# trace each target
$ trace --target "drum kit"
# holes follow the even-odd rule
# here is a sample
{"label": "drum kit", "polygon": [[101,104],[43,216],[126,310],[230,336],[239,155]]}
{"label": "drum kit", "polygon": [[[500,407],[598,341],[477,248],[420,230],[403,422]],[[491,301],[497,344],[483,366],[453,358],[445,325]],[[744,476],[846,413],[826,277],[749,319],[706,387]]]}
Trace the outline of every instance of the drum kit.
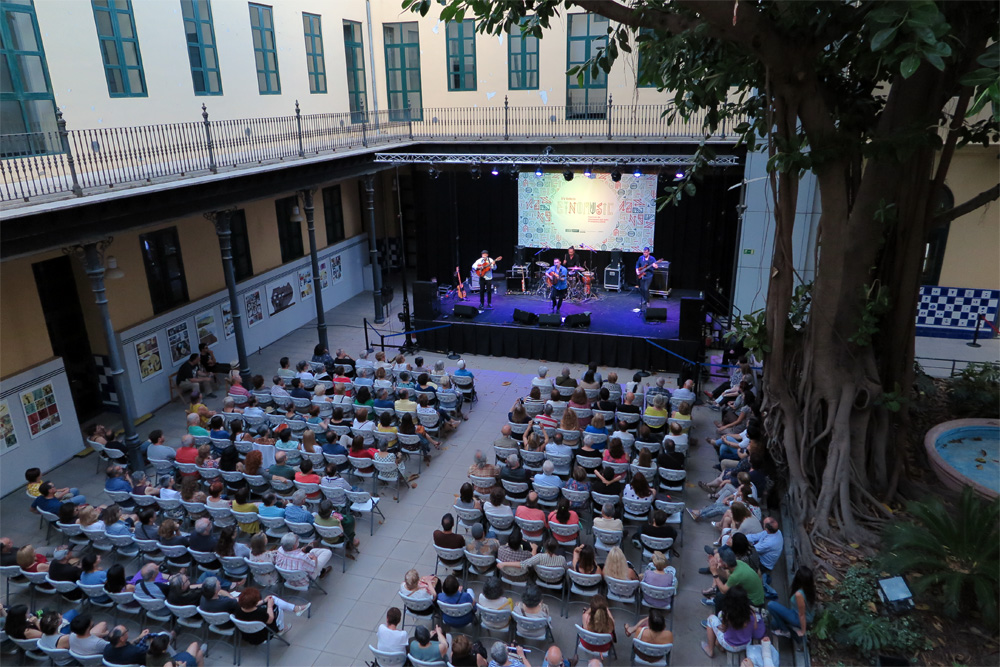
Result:
{"label": "drum kit", "polygon": [[[568,284],[567,299],[578,302],[600,298],[595,279],[595,272],[588,270],[584,267],[569,267],[567,280]],[[544,298],[548,298],[550,288],[546,285],[545,274],[551,266],[550,262],[542,261],[532,262],[536,268],[532,271],[530,266],[524,267],[527,273],[530,269],[531,281],[530,292]]]}

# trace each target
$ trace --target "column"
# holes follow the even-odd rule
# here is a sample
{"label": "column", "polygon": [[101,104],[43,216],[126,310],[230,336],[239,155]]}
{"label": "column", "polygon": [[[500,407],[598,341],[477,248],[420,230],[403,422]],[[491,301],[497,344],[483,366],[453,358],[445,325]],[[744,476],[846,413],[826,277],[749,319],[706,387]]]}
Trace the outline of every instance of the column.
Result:
{"label": "column", "polygon": [[366,196],[365,206],[368,229],[370,256],[373,278],[373,290],[375,314],[374,322],[379,325],[385,321],[384,310],[382,299],[382,280],[381,269],[379,264],[375,230],[374,191],[374,174],[368,174],[363,177],[364,181]]}
{"label": "column", "polygon": [[232,258],[231,229],[231,220],[232,210],[206,212],[204,216],[213,223],[218,236],[224,274],[233,321],[240,374],[245,387],[252,387],[251,379],[242,323],[242,309],[237,299],[235,274]]}
{"label": "column", "polygon": [[301,191],[303,198],[309,241],[315,304],[317,316],[317,328],[319,342],[325,349],[329,349],[327,329],[322,293],[322,289],[316,240],[314,214],[313,189],[306,189]]}

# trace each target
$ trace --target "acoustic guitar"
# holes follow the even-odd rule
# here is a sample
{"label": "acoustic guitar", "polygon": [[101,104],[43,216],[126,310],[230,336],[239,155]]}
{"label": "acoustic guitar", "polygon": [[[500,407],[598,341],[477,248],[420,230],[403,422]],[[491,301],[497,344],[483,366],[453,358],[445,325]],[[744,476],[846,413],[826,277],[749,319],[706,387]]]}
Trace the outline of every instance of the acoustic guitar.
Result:
{"label": "acoustic guitar", "polygon": [[502,256],[500,256],[490,262],[484,264],[479,268],[474,270],[478,277],[482,278],[485,274],[494,269],[496,264],[501,260],[502,260]]}
{"label": "acoustic guitar", "polygon": [[554,268],[546,272],[544,276],[547,287],[553,287],[555,283],[559,281],[560,277],[558,273]]}
{"label": "acoustic guitar", "polygon": [[458,281],[457,289],[457,293],[460,299],[463,300],[466,298],[466,294],[464,290],[464,282],[461,275],[460,271],[460,267],[456,266],[456,274]]}

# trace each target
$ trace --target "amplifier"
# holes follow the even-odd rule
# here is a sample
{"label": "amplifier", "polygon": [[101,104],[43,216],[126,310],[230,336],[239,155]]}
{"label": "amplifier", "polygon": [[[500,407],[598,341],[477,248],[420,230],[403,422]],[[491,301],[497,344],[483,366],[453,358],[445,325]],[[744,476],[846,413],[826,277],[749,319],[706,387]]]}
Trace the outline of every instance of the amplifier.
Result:
{"label": "amplifier", "polygon": [[604,275],[604,288],[607,290],[611,290],[620,291],[623,287],[622,282],[622,278],[620,265],[616,266],[609,266],[605,268]]}
{"label": "amplifier", "polygon": [[654,269],[652,280],[650,286],[650,294],[662,296],[670,296],[669,279],[669,262],[660,261],[659,264],[661,268]]}

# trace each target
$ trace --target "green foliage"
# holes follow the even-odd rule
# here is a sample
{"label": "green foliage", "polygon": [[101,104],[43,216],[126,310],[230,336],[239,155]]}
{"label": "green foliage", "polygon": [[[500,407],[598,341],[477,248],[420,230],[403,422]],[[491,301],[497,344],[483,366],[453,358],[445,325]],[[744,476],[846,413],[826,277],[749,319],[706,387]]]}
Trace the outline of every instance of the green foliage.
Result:
{"label": "green foliage", "polygon": [[793,328],[798,330],[807,323],[812,297],[813,282],[810,282],[797,285],[794,289],[789,311],[789,320]]}
{"label": "green foliage", "polygon": [[915,520],[891,525],[885,534],[885,551],[882,557],[883,565],[893,573],[913,575],[909,579],[911,588],[917,596],[925,596],[928,603],[939,607],[949,616],[980,614],[987,628],[995,628],[998,617],[997,599],[1000,593],[1000,501],[981,500],[970,487],[965,487],[956,508],[949,509],[936,497],[927,501],[910,503],[907,508]]}
{"label": "green foliage", "polygon": [[771,351],[771,346],[767,343],[766,312],[762,309],[744,315],[734,323],[730,330],[726,332],[725,337],[726,341],[737,341],[742,340],[745,347],[759,359]]}
{"label": "green foliage", "polygon": [[862,347],[866,347],[872,344],[872,340],[879,330],[880,318],[890,309],[890,301],[889,290],[881,285],[866,285],[863,290],[861,312],[856,332],[848,340],[852,343]]}
{"label": "green foliage", "polygon": [[932,379],[923,369],[919,363],[914,362],[914,384],[913,389],[919,401],[936,398],[938,391],[937,386]]}
{"label": "green foliage", "polygon": [[909,400],[907,394],[902,391],[900,384],[897,381],[894,385],[893,391],[889,392],[884,392],[876,399],[876,404],[884,406],[889,412],[898,412]]}
{"label": "green foliage", "polygon": [[951,407],[956,416],[965,417],[1000,418],[1000,367],[991,363],[969,363],[959,376],[952,378],[949,382],[948,396]]}
{"label": "green foliage", "polygon": [[920,633],[912,619],[905,617],[893,618],[877,613],[877,580],[881,578],[881,573],[868,564],[852,566],[847,572],[843,581],[833,591],[833,599],[815,621],[811,632],[820,640],[830,640],[847,647],[853,648],[869,658],[880,652],[896,652],[908,655],[931,648],[930,643]]}

